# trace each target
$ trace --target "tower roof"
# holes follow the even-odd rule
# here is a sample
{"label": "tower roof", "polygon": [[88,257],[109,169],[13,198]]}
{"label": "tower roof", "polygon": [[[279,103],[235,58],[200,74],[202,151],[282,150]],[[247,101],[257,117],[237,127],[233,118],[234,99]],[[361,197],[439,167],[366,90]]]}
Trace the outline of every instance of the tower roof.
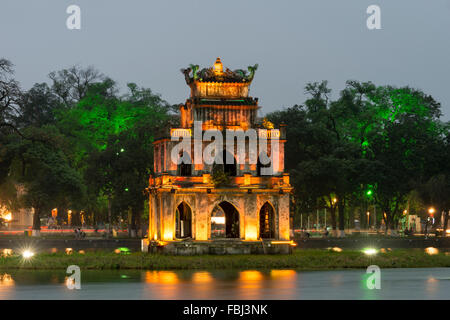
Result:
{"label": "tower roof", "polygon": [[189,86],[193,81],[203,82],[226,83],[250,83],[253,79],[255,72],[258,67],[258,63],[253,66],[248,66],[247,70],[241,69],[237,69],[233,71],[227,68],[224,70],[222,62],[219,56],[213,66],[208,68],[204,68],[200,70],[199,65],[190,64],[188,68],[184,69],[181,69],[181,71],[185,76],[186,81]]}

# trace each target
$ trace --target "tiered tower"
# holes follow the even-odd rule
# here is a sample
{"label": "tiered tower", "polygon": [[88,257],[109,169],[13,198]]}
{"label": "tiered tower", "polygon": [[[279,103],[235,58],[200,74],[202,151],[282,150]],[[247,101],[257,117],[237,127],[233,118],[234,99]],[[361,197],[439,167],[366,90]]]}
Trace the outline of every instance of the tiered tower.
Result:
{"label": "tiered tower", "polygon": [[[214,242],[225,239],[233,239],[237,241],[254,241],[265,239],[286,241],[290,239],[289,216],[289,194],[291,190],[288,173],[284,173],[284,153],[285,135],[284,128],[274,129],[272,123],[265,121],[259,125],[257,121],[258,99],[249,96],[249,89],[258,65],[232,71],[224,67],[219,57],[211,68],[200,69],[197,64],[181,70],[190,89],[190,96],[180,108],[180,128],[171,128],[166,136],[154,141],[154,177],[150,178],[149,190],[150,214],[149,239],[159,241],[174,241],[185,240]],[[212,130],[223,133],[224,149],[214,156],[220,160],[210,163],[199,158],[212,141],[204,141],[204,133]],[[235,132],[253,133],[258,140],[262,139],[267,142],[267,150],[262,150],[260,144],[254,144],[250,138],[244,140],[245,151],[240,153],[234,142],[226,139],[226,130],[238,130]],[[262,156],[263,151],[271,159],[272,163],[263,165]],[[182,150],[177,147],[182,139],[189,141]],[[263,168],[272,168],[269,174]]]}

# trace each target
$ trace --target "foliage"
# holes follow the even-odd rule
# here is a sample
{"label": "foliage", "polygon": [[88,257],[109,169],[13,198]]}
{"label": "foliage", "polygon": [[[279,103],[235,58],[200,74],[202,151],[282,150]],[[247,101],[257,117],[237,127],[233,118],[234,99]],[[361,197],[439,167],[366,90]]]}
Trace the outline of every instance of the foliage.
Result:
{"label": "foliage", "polygon": [[221,166],[216,166],[218,167],[214,169],[212,173],[211,179],[215,187],[217,187],[226,186],[230,184],[230,177],[226,174]]}
{"label": "foliage", "polygon": [[35,269],[55,270],[60,269],[66,270],[67,266],[74,264],[79,266],[83,270],[161,270],[168,269],[175,270],[200,269],[204,270],[225,269],[263,270],[272,269],[323,270],[341,269],[345,268],[366,269],[368,265],[375,264],[382,268],[408,268],[431,267],[450,267],[450,256],[442,252],[435,255],[429,255],[419,249],[401,249],[389,251],[372,256],[368,256],[360,251],[352,250],[345,250],[341,252],[336,252],[320,249],[304,249],[302,250],[294,250],[294,254],[286,255],[217,255],[189,256],[151,255],[144,253],[118,254],[104,251],[88,252],[84,254],[76,253],[69,255],[62,253],[47,254],[43,253],[37,254],[29,261],[24,263],[20,256],[0,257],[0,270]]}

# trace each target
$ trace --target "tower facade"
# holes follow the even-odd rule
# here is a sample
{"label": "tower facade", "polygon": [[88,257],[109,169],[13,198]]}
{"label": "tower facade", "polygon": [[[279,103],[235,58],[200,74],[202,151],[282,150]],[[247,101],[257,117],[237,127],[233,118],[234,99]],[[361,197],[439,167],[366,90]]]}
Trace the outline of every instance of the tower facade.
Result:
{"label": "tower facade", "polygon": [[154,141],[154,175],[149,180],[149,240],[170,241],[190,240],[195,241],[211,241],[225,239],[233,239],[239,241],[255,241],[263,239],[280,240],[290,240],[289,195],[291,188],[288,174],[284,172],[284,158],[285,132],[283,127],[277,129],[269,122],[264,120],[260,125],[257,120],[258,99],[250,96],[249,91],[257,66],[251,66],[246,70],[239,69],[232,71],[223,67],[222,61],[218,58],[212,67],[200,69],[197,64],[181,70],[190,89],[190,96],[180,108],[180,127],[167,129],[167,135]]}

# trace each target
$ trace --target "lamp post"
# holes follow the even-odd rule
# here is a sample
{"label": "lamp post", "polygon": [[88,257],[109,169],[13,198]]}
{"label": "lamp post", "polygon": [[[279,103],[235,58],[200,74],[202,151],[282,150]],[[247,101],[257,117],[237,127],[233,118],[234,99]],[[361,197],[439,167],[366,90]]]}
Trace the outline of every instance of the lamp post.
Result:
{"label": "lamp post", "polygon": [[434,224],[434,217],[435,209],[434,207],[430,207],[428,211],[429,214],[431,219],[432,224]]}
{"label": "lamp post", "polygon": [[405,221],[407,221],[406,224],[406,229],[409,230],[409,217],[407,216],[408,212],[408,211],[406,208],[403,212],[403,214],[407,220]]}
{"label": "lamp post", "polygon": [[[335,217],[336,213],[336,208],[335,206],[337,202],[337,198],[335,196],[332,200],[332,209]],[[336,236],[336,231],[335,228],[334,230],[335,226],[332,226],[333,237],[334,236]]]}
{"label": "lamp post", "polygon": [[367,216],[367,225],[369,231],[370,228],[370,213],[368,210],[366,214]]}
{"label": "lamp post", "polygon": [[432,220],[430,219],[433,219],[433,214],[434,216],[435,211],[434,207],[430,207],[428,210],[429,216],[425,225],[425,237],[427,237],[428,231],[428,222]]}
{"label": "lamp post", "polygon": [[316,230],[319,230],[319,211],[317,208],[316,213]]}

